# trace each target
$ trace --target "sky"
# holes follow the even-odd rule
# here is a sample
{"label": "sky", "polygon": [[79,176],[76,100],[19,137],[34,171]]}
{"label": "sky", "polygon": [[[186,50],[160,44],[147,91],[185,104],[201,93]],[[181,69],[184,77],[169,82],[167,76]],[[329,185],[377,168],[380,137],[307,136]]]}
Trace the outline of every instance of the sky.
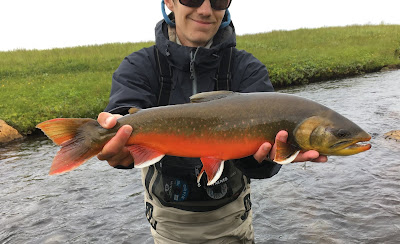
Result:
{"label": "sky", "polygon": [[[30,0],[0,0],[0,51],[5,51],[17,49],[46,49],[119,42],[136,42],[154,40],[154,28],[157,22],[162,19],[161,8],[161,0]],[[230,9],[233,22],[238,35],[266,32],[277,30],[290,30],[302,28],[314,28],[330,26],[343,26],[357,24],[400,24],[400,0],[338,0],[334,1],[310,0],[274,0],[233,0]]]}

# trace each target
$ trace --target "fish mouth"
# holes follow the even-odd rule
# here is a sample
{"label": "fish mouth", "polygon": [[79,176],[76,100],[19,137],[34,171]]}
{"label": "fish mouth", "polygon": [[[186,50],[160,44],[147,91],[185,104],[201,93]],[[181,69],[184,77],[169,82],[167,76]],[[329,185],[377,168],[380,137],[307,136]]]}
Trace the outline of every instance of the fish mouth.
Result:
{"label": "fish mouth", "polygon": [[366,137],[368,138],[362,138],[355,140],[347,140],[339,142],[331,146],[332,149],[336,149],[335,151],[335,155],[345,156],[350,155],[356,154],[362,152],[369,150],[371,148],[371,144],[365,143],[371,139],[371,137]]}

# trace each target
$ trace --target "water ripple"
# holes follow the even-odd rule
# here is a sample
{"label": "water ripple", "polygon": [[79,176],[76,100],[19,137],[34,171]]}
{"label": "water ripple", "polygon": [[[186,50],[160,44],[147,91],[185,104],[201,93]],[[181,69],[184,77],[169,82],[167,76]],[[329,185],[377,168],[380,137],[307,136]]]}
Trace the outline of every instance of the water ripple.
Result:
{"label": "water ripple", "polygon": [[[302,163],[283,166],[279,174],[268,180],[252,180],[253,213],[256,243],[397,243],[400,238],[400,143],[384,139],[384,133],[400,128],[400,87],[397,82],[400,78],[400,71],[394,71],[337,81],[315,84],[287,89],[279,92],[293,93],[319,102],[349,117],[372,135],[372,149],[367,152],[349,157],[330,157],[327,164]],[[153,243],[150,233],[150,227],[144,215],[143,192],[139,170],[114,170],[106,163],[94,159],[71,172],[56,176],[49,176],[48,171],[53,157],[58,149],[48,140],[42,137],[9,144],[0,148],[0,196],[0,243]]]}

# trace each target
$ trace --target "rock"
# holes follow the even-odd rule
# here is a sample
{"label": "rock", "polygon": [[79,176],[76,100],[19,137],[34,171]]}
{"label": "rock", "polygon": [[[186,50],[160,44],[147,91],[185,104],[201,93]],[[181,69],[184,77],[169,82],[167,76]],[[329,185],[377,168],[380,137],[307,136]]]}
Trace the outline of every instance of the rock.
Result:
{"label": "rock", "polygon": [[383,135],[385,135],[385,139],[392,139],[400,142],[400,130],[395,130],[388,132]]}
{"label": "rock", "polygon": [[2,120],[0,120],[0,143],[3,143],[15,140],[23,137],[22,136],[22,135],[18,133],[19,132]]}

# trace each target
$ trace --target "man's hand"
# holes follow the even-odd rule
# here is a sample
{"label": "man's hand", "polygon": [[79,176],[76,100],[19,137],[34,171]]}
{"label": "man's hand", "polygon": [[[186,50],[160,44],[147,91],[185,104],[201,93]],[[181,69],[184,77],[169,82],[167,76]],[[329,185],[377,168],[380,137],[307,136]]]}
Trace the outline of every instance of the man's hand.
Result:
{"label": "man's hand", "polygon": [[[273,147],[270,143],[266,142],[267,143],[262,144],[258,150],[254,155],[254,157],[257,161],[261,163],[269,154],[269,159],[274,159],[276,152],[276,142]],[[308,150],[310,151],[300,152],[296,158],[293,162],[302,162],[306,161],[319,162],[327,162],[327,157],[323,155],[319,155],[318,151],[312,150]],[[288,133],[285,131],[281,131],[276,134],[275,142],[278,140],[284,142],[286,142],[288,137]]]}
{"label": "man's hand", "polygon": [[[133,159],[129,151],[125,146],[132,132],[132,127],[128,125],[125,125],[120,128],[115,136],[104,146],[102,150],[96,157],[100,160],[107,160],[110,166],[115,167],[118,165],[127,167],[133,163]],[[97,121],[104,128],[108,129],[113,128],[116,124],[118,118],[122,117],[122,115],[117,115],[104,112],[99,114]]]}

